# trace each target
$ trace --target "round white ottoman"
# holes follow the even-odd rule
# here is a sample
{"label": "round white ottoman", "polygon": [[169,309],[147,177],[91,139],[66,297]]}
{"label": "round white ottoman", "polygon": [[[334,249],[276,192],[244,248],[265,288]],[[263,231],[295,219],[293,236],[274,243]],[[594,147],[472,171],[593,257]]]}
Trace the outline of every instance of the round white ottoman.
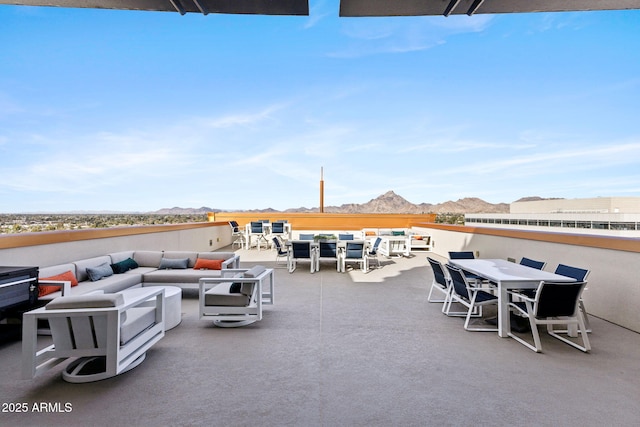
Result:
{"label": "round white ottoman", "polygon": [[[172,286],[161,286],[165,291],[165,297],[164,301],[165,307],[165,331],[176,327],[181,321],[182,312],[181,311],[182,289],[180,287]],[[161,288],[159,286],[144,286],[145,289]],[[149,304],[153,305],[155,303],[151,300]]]}

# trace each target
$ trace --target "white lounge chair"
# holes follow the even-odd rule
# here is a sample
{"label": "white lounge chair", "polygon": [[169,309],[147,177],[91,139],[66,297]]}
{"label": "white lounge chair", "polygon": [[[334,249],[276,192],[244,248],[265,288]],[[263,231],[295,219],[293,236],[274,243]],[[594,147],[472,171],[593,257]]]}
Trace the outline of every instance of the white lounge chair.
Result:
{"label": "white lounge chair", "polygon": [[[212,319],[215,325],[221,327],[236,327],[248,325],[262,319],[262,304],[273,304],[273,288],[274,282],[273,269],[267,269],[262,266],[255,266],[250,269],[230,269],[223,277],[203,278],[199,280],[199,319]],[[267,288],[267,280],[269,292],[264,292]]]}
{"label": "white lounge chair", "polygon": [[[73,360],[65,369],[62,375],[64,380],[75,383],[81,383],[102,380],[125,372],[137,366],[145,359],[146,351],[164,336],[164,288],[147,289],[135,288],[112,294],[99,293],[76,296],[58,297],[43,307],[23,314],[22,373],[24,378],[29,379],[70,358]],[[39,350],[37,343],[37,325],[39,320],[47,320],[50,326],[53,344]],[[154,300],[153,306],[140,306],[150,300]]]}

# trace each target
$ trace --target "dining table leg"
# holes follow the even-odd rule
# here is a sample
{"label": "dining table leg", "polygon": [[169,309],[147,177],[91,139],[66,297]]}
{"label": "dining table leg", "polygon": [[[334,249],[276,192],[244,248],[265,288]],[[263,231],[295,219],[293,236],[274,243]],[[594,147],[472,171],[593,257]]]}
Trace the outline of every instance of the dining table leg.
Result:
{"label": "dining table leg", "polygon": [[497,317],[498,325],[498,335],[501,337],[508,337],[511,329],[509,307],[508,303],[509,301],[509,297],[507,292],[507,288],[500,282],[498,282],[498,313]]}

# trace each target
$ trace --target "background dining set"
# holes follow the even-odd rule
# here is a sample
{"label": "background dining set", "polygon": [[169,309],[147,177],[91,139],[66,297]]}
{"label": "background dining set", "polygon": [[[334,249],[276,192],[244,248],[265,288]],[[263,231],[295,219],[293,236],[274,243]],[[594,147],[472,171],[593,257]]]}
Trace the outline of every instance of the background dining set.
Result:
{"label": "background dining set", "polygon": [[320,270],[321,261],[327,262],[335,262],[337,272],[346,272],[348,264],[358,264],[361,270],[366,273],[369,269],[369,261],[374,258],[377,262],[377,251],[378,239],[370,249],[368,241],[362,240],[355,240],[353,234],[339,234],[337,239],[333,236],[316,236],[312,234],[301,234],[299,240],[292,240],[285,243],[286,249],[280,249],[274,238],[279,255],[287,257],[287,267],[290,274],[296,270],[298,262],[305,261],[309,263],[311,274]]}
{"label": "background dining set", "polygon": [[372,244],[365,240],[356,239],[353,233],[340,233],[336,236],[328,233],[324,234],[300,233],[296,240],[292,240],[292,226],[286,220],[270,222],[266,220],[248,222],[244,228],[240,227],[236,221],[228,222],[232,230],[233,245],[247,250],[255,246],[258,251],[262,248],[276,250],[276,266],[281,258],[286,258],[287,268],[290,273],[295,271],[299,262],[308,262],[311,274],[319,270],[322,262],[335,262],[337,272],[345,272],[348,264],[358,264],[362,272],[368,272],[370,261],[375,261],[380,266],[377,255],[381,240],[378,236]]}
{"label": "background dining set", "polygon": [[271,247],[270,239],[277,236],[286,241],[291,238],[292,229],[291,224],[284,220],[270,222],[269,220],[261,220],[257,221],[252,221],[246,224],[244,228],[240,227],[236,221],[230,221],[229,224],[232,229],[232,247],[238,246],[247,250],[254,246],[259,250],[264,246],[265,250]]}
{"label": "background dining set", "polygon": [[[584,352],[589,352],[591,348],[588,335],[591,331],[582,295],[587,283],[588,270],[559,263],[554,272],[545,271],[546,262],[523,257],[518,264],[514,260],[492,259],[476,259],[473,251],[449,252],[449,261],[444,265],[432,257],[426,257],[433,271],[433,281],[427,298],[430,303],[442,303],[442,312],[448,316],[465,318],[464,329],[468,331],[496,331],[500,337],[510,337],[536,352],[542,352],[542,344],[537,325],[545,325],[549,335]],[[523,333],[512,332],[512,319],[527,318],[533,341],[525,339]],[[483,322],[471,322],[475,318],[483,318],[483,308],[492,305],[497,307],[497,318],[495,322],[487,319]],[[556,329],[559,324],[564,329]]]}

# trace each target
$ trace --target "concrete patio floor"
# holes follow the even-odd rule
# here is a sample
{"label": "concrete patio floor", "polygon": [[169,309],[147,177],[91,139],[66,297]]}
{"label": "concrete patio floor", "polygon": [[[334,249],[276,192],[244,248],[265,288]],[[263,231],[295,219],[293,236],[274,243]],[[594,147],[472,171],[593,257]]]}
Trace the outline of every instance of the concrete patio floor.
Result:
{"label": "concrete patio floor", "polygon": [[[292,275],[283,268],[277,269],[275,305],[266,307],[263,320],[245,328],[221,329],[197,318],[197,291],[184,291],[182,323],[156,344],[139,367],[118,377],[90,384],[68,384],[61,379],[61,366],[33,380],[20,380],[21,343],[1,343],[0,424],[20,426],[347,426],[487,426],[510,425],[563,426],[637,425],[640,421],[640,335],[591,316],[593,351],[588,355],[541,333],[545,353],[537,354],[511,339],[500,339],[496,333],[463,331],[463,319],[443,316],[440,304],[429,304],[426,299],[432,277],[425,253],[415,252],[411,258],[381,259],[383,266],[365,274],[357,270],[337,274],[335,265],[323,261],[320,272],[309,274],[308,264],[301,263]],[[274,266],[274,251],[240,250],[242,265]],[[15,412],[15,403],[27,403],[27,412]],[[53,412],[36,412],[42,402]]]}

